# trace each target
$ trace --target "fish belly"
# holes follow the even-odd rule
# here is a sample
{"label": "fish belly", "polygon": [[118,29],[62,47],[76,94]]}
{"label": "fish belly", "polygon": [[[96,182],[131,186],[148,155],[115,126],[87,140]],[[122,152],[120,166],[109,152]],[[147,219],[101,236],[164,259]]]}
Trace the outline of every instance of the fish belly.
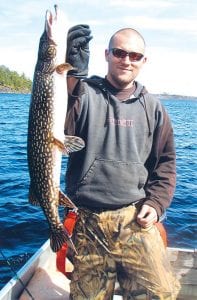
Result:
{"label": "fish belly", "polygon": [[[27,149],[30,180],[29,200],[33,204],[41,206],[49,224],[51,235],[51,246],[53,251],[58,251],[64,242],[70,243],[70,238],[64,229],[60,219],[58,211],[59,199],[72,207],[72,203],[60,190],[60,177],[62,153],[64,147],[64,125],[67,108],[67,87],[66,76],[67,72],[71,67],[64,63],[66,52],[66,35],[62,34],[66,27],[62,28],[63,32],[59,27],[59,14],[57,10],[54,18],[50,12],[46,13],[45,30],[40,40],[37,63],[35,68],[31,100],[29,113],[28,136],[28,142]],[[61,72],[57,72],[57,67],[60,62],[62,63]],[[59,35],[61,33],[63,41],[60,42]]]}

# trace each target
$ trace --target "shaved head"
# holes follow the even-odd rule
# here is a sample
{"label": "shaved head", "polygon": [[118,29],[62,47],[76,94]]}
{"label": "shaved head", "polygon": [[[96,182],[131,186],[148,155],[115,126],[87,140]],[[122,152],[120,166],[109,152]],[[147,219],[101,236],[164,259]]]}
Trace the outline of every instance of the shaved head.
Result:
{"label": "shaved head", "polygon": [[142,48],[144,53],[145,45],[145,41],[142,35],[136,30],[132,28],[123,28],[114,33],[111,38],[109,42],[109,49],[114,47],[115,42],[119,37],[120,36],[124,35],[126,39],[127,36],[129,40],[132,36],[132,38],[138,41],[138,43],[139,43],[141,50]]}

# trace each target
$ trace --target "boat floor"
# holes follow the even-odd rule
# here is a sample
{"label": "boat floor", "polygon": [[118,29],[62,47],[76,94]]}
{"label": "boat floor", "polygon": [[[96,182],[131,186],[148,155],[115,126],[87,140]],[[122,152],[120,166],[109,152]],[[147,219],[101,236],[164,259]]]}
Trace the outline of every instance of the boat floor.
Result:
{"label": "boat floor", "polygon": [[[69,280],[61,273],[57,271],[50,267],[47,270],[43,268],[39,267],[34,274],[27,287],[29,291],[35,300],[51,300],[62,299],[66,300],[69,299]],[[22,300],[28,300],[33,298],[26,292],[28,291],[23,291],[23,292],[19,299]]]}
{"label": "boat floor", "polygon": [[[69,300],[70,283],[69,279],[56,269],[56,254],[52,252],[49,245],[49,241],[47,241],[32,257],[18,273],[18,276],[12,279],[8,283],[0,292],[0,300],[33,300],[62,300],[60,299]],[[193,250],[174,248],[169,248],[169,257],[173,267],[182,285],[180,294],[176,300],[197,300],[197,252]],[[152,298],[145,295],[140,295],[132,299],[139,300],[153,300],[157,298]],[[71,273],[73,266],[69,260],[66,261],[67,271]],[[121,295],[118,295],[118,287],[117,290],[117,295],[114,295],[113,300],[118,300],[122,299]],[[20,278],[26,287],[25,290],[19,279]]]}
{"label": "boat floor", "polygon": [[[55,259],[51,259],[44,267],[37,268],[33,276],[28,285],[28,289],[32,294],[35,300],[51,300],[62,299],[66,300],[69,299],[69,286],[70,282],[68,278],[58,271],[57,271],[55,263]],[[180,280],[184,279],[184,283],[181,289],[180,296],[178,296],[177,300],[197,300],[197,281],[196,258],[196,253],[183,251],[176,251],[175,249],[169,253],[172,264],[179,275]],[[158,299],[157,297],[153,297],[143,294],[131,298],[137,300],[151,300]],[[27,300],[31,299],[25,290],[19,299],[20,300]],[[121,295],[118,295],[118,287],[117,285],[116,294],[113,298],[113,300],[118,300],[123,299]],[[67,271],[70,272],[72,271],[73,267],[69,260],[67,260]],[[180,268],[178,272],[177,267]]]}

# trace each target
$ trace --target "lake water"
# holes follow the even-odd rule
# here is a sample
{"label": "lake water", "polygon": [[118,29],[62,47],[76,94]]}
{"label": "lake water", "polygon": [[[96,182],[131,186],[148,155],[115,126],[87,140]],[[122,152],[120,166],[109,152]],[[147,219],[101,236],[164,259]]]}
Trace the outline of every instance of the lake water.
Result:
{"label": "lake water", "polygon": [[[48,237],[48,228],[44,217],[39,207],[30,206],[27,199],[29,182],[26,155],[27,126],[30,95],[5,94],[0,94],[0,244],[1,250],[7,258],[14,269],[18,270],[35,251],[45,242]],[[177,186],[174,198],[171,206],[167,212],[167,217],[165,224],[168,234],[169,245],[174,247],[197,248],[197,210],[196,193],[197,179],[196,180],[197,169],[197,98],[191,100],[179,98],[174,99],[161,100],[168,112],[172,120],[175,136],[177,155]],[[0,252],[0,290],[13,275],[4,258]],[[64,167],[62,171],[62,177],[61,181],[63,187],[63,177],[66,166],[66,160],[64,159]]]}

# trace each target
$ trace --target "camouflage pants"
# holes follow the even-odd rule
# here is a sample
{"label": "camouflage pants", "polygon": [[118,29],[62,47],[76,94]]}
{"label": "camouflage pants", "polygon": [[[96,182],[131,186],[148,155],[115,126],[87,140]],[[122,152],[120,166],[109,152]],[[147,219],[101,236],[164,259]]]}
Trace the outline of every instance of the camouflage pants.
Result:
{"label": "camouflage pants", "polygon": [[71,299],[76,300],[107,300],[113,298],[115,284],[118,280],[123,295],[123,299],[143,299],[136,297],[148,291],[157,297],[151,299],[172,300],[176,299],[179,289],[179,284],[172,272],[166,254],[164,245],[158,230],[155,226],[145,229],[141,228],[135,221],[137,212],[134,206],[127,207],[113,211],[106,211],[98,214],[85,210],[80,210],[80,217],[77,223],[73,237],[74,242],[78,252],[74,257],[74,270],[72,275],[70,287],[71,291]]}

